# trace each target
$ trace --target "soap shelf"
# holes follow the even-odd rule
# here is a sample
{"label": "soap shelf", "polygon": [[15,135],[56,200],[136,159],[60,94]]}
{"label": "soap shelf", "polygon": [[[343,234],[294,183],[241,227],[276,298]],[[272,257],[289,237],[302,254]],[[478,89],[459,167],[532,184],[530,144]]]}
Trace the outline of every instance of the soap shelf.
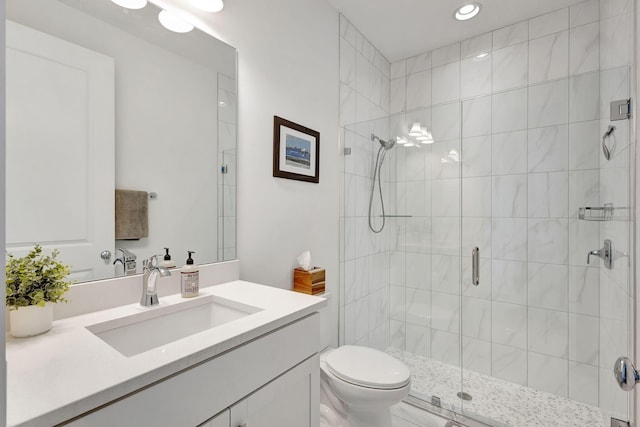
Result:
{"label": "soap shelf", "polygon": [[608,203],[600,207],[583,207],[579,208],[578,217],[580,220],[591,221],[610,221],[613,217],[614,211],[614,207],[612,203]]}

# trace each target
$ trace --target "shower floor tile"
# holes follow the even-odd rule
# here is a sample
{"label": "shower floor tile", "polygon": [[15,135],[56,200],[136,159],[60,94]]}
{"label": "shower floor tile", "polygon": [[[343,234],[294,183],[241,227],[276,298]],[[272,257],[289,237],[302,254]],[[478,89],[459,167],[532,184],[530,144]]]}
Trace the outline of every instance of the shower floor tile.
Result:
{"label": "shower floor tile", "polygon": [[[464,377],[464,390],[462,390],[460,368],[409,353],[390,348],[386,352],[401,360],[411,369],[412,393],[429,400],[433,396],[440,397],[443,407],[490,424],[498,426],[527,427],[552,426],[606,427],[607,415],[599,408],[579,402],[467,370],[461,370]],[[457,395],[461,390],[472,395],[472,400],[462,402]]]}

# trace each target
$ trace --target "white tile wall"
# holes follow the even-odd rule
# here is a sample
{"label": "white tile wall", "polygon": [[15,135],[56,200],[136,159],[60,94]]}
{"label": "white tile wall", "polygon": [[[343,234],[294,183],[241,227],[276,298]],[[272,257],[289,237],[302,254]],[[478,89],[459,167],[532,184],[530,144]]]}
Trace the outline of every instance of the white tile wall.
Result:
{"label": "white tile wall", "polygon": [[[587,266],[586,253],[601,246],[603,238],[614,238],[619,249],[629,252],[629,222],[596,223],[577,220],[578,208],[613,202],[617,206],[629,206],[628,124],[616,121],[616,149],[612,162],[603,161],[599,138],[608,126],[609,101],[629,97],[630,0],[591,0],[391,64],[369,63],[365,48],[376,51],[343,17],[341,60],[341,117],[345,126],[361,120],[365,125],[346,126],[344,144],[359,147],[354,156],[346,156],[344,169],[357,179],[345,178],[344,267],[346,277],[344,342],[381,343],[489,375],[595,405],[623,416],[627,408],[607,377],[614,359],[627,351],[627,308],[629,273],[625,260],[616,263],[613,271],[604,270],[599,259]],[[367,138],[369,129],[388,129],[390,136],[402,136],[416,119],[431,128],[436,143],[411,149],[396,148],[387,154],[388,212],[413,215],[409,219],[390,219],[382,239],[357,238],[367,232],[366,209],[374,150]],[[481,247],[481,286],[470,286],[470,251],[473,246]],[[377,255],[388,257],[387,270],[372,270]],[[388,299],[381,296],[386,278],[372,280],[372,274],[388,277]],[[371,338],[379,330],[389,334],[385,341]],[[375,284],[376,292],[357,284],[361,280]],[[386,121],[370,111],[392,113]]]}
{"label": "white tile wall", "polygon": [[[430,77],[423,73],[410,78],[406,77],[406,62],[392,66],[342,15],[340,23],[340,94],[341,148],[351,148],[351,154],[343,156],[344,161],[341,170],[341,222],[342,226],[340,279],[341,283],[341,342],[366,345],[381,349],[387,348],[391,342],[404,346],[407,328],[404,323],[414,311],[418,317],[422,311],[416,307],[407,308],[404,284],[404,252],[390,257],[391,226],[379,234],[370,233],[367,216],[377,146],[369,139],[372,132],[386,139],[389,133],[389,112],[405,110],[407,101],[427,105],[430,98]],[[405,205],[409,199],[413,211],[422,212],[426,209],[423,165],[412,169],[419,178],[401,192],[393,192],[394,200]],[[391,198],[389,161],[382,170],[383,192],[386,202]],[[405,97],[407,80],[419,90],[411,91],[410,100]],[[390,90],[404,95],[399,102],[397,95],[391,104]],[[422,194],[419,198],[407,198],[407,190]],[[380,204],[377,200],[374,205],[375,213],[380,214]],[[375,216],[374,225],[379,228],[381,219]],[[412,67],[417,70],[422,65],[413,63]],[[390,282],[401,286],[391,287]],[[424,283],[412,283],[417,286]]]}

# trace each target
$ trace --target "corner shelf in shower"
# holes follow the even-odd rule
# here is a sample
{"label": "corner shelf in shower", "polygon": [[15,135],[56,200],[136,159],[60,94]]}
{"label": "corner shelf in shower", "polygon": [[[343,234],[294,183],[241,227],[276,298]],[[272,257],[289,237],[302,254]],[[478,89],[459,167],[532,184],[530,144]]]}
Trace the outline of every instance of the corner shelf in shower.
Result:
{"label": "corner shelf in shower", "polygon": [[[588,221],[611,221],[614,217],[614,211],[627,210],[628,208],[614,207],[612,203],[607,203],[602,206],[596,207],[583,207],[579,208],[578,219]],[[615,219],[620,220],[625,220],[628,218],[620,217],[615,217]]]}

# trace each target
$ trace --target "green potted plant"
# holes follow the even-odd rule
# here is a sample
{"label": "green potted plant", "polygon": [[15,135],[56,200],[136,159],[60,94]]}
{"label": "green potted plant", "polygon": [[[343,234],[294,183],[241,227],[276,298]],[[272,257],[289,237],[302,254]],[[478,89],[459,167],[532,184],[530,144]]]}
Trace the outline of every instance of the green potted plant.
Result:
{"label": "green potted plant", "polygon": [[6,273],[6,305],[9,311],[10,334],[15,337],[26,337],[41,334],[51,329],[53,318],[53,303],[66,302],[64,295],[72,282],[64,280],[71,272],[70,266],[65,265],[56,260],[59,252],[56,248],[48,255],[44,254],[41,246],[37,244],[25,257],[16,257],[9,253],[7,254]]}

